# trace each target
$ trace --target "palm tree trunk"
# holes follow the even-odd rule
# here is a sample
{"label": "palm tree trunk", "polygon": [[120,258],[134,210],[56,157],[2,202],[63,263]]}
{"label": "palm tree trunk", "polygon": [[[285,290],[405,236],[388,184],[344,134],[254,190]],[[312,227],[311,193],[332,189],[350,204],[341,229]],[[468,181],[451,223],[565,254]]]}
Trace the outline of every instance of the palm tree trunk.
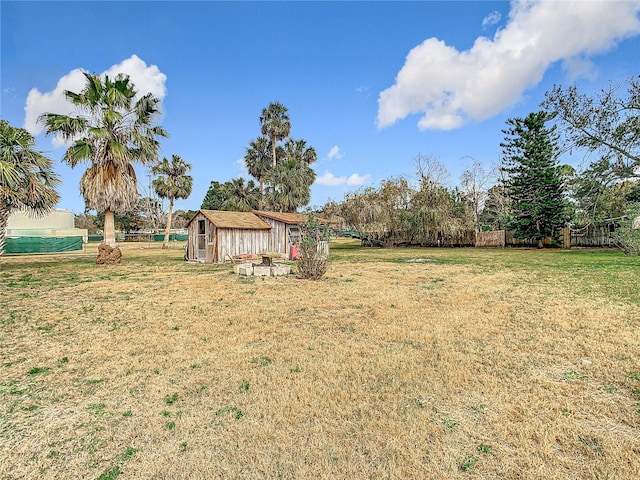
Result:
{"label": "palm tree trunk", "polygon": [[264,183],[262,177],[259,180],[260,197],[259,198],[259,210],[262,211],[263,209],[263,198],[264,196],[263,191],[263,187]]}
{"label": "palm tree trunk", "polygon": [[113,248],[117,247],[115,236],[115,229],[114,212],[111,210],[105,210],[104,229],[104,243],[108,245]]}
{"label": "palm tree trunk", "polygon": [[170,199],[170,201],[168,213],[166,226],[164,240],[162,248],[167,249],[169,245],[169,240],[171,227],[172,217],[172,212],[174,201],[173,199]]}
{"label": "palm tree trunk", "polygon": [[272,153],[273,163],[272,165],[274,169],[276,166],[276,154],[275,137],[273,137],[271,138],[272,148]]}
{"label": "palm tree trunk", "polygon": [[11,212],[11,207],[3,203],[0,207],[0,257],[5,253],[6,232],[8,223],[8,219]]}

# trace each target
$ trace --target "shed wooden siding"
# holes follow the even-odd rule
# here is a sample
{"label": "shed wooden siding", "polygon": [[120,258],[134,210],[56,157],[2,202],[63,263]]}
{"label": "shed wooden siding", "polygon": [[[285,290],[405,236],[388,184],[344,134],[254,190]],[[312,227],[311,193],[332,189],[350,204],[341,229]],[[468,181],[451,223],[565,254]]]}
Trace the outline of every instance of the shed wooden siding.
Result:
{"label": "shed wooden siding", "polygon": [[230,259],[234,256],[243,254],[256,255],[268,252],[270,239],[269,230],[252,230],[244,229],[216,228],[216,247],[213,261],[217,263],[222,263]]}
{"label": "shed wooden siding", "polygon": [[269,241],[267,251],[269,252],[286,254],[287,258],[289,256],[290,250],[287,237],[287,224],[271,218],[265,217],[261,217],[263,221],[270,225],[271,229],[269,233]]}
{"label": "shed wooden siding", "polygon": [[[290,228],[299,226],[305,224],[309,221],[309,215],[301,213],[288,213],[270,212],[254,210],[253,213],[257,215],[262,220],[271,226],[270,243],[269,252],[284,253],[288,259],[291,255]],[[327,224],[327,221],[321,218],[316,218],[317,221],[323,224]]]}

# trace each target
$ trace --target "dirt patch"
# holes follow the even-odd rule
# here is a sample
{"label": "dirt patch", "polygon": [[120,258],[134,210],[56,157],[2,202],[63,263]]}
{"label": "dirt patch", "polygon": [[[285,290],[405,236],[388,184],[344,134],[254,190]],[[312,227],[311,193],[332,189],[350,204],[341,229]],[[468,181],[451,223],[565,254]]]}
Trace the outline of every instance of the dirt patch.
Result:
{"label": "dirt patch", "polygon": [[98,255],[96,259],[96,264],[101,265],[109,265],[120,264],[122,257],[122,253],[119,247],[113,248],[106,244],[100,244],[98,248]]}

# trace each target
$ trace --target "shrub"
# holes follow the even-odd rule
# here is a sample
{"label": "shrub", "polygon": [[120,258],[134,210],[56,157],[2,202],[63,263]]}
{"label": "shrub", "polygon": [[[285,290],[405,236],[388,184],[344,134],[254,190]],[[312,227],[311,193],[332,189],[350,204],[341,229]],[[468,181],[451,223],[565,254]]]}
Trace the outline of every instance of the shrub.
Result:
{"label": "shrub", "polygon": [[625,215],[624,219],[619,221],[619,226],[615,231],[613,238],[616,245],[622,249],[627,254],[640,255],[640,203],[633,203],[625,211]]}
{"label": "shrub", "polygon": [[315,280],[322,278],[326,272],[328,259],[328,245],[329,231],[327,227],[320,224],[314,216],[310,215],[307,223],[301,226],[302,233],[299,246],[298,277]]}

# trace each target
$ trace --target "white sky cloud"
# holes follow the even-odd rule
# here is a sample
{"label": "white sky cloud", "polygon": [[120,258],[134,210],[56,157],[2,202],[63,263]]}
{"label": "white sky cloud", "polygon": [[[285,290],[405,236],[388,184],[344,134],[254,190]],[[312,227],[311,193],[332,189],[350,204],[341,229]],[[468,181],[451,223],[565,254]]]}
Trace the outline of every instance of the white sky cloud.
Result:
{"label": "white sky cloud", "polygon": [[63,95],[65,90],[76,91],[82,90],[85,80],[81,69],[75,69],[58,80],[57,84],[54,90],[42,93],[36,88],[31,89],[27,97],[25,109],[26,114],[24,128],[35,136],[41,133],[44,127],[37,122],[39,116],[47,112],[54,113],[58,113],[67,115],[73,112],[74,108],[72,104],[66,101]]}
{"label": "white sky cloud", "polygon": [[344,184],[347,182],[347,178],[345,176],[337,177],[333,174],[327,171],[326,173],[316,178],[315,183],[325,186],[339,186]]}
{"label": "white sky cloud", "polygon": [[337,145],[334,145],[330,150],[328,154],[328,157],[330,160],[335,159],[339,159],[343,157],[342,153]]}
{"label": "white sky cloud", "polygon": [[356,173],[355,173],[348,177],[346,184],[350,186],[354,186],[361,185],[365,184],[369,182],[371,177],[369,174],[362,175],[362,176]]}
{"label": "white sky cloud", "polygon": [[577,57],[568,59],[563,62],[563,67],[567,74],[568,80],[572,82],[579,78],[586,78],[590,80],[595,80],[598,74],[594,64],[587,58],[575,56]]}
{"label": "white sky cloud", "polygon": [[493,11],[483,19],[482,23],[482,27],[485,28],[496,24],[501,20],[501,16],[500,12],[496,11]]}
{"label": "white sky cloud", "polygon": [[587,57],[611,49],[620,39],[640,34],[640,1],[546,1],[512,1],[507,25],[496,32],[493,39],[479,37],[470,49],[462,52],[435,38],[430,38],[410,51],[394,85],[379,94],[378,127],[385,128],[412,114],[423,113],[417,127],[422,130],[431,129],[448,130],[460,127],[466,123],[491,117],[518,101],[525,90],[539,83],[547,69],[556,61],[564,61],[565,69],[577,64],[580,73],[591,75]]}
{"label": "white sky cloud", "polygon": [[[37,123],[38,117],[45,113],[58,113],[68,115],[74,113],[74,106],[64,98],[64,90],[77,92],[83,89],[86,80],[83,74],[83,69],[79,68],[73,70],[59,79],[54,89],[48,92],[41,92],[36,88],[31,89],[27,97],[25,109],[26,114],[24,128],[34,135],[40,134],[43,130],[43,126]],[[129,75],[138,92],[138,97],[150,93],[163,100],[166,95],[166,75],[160,71],[158,67],[154,65],[149,66],[135,54],[120,63],[112,66],[102,73],[114,77],[119,73],[124,73]],[[62,145],[59,140],[54,139],[54,145]]]}
{"label": "white sky cloud", "polygon": [[325,172],[324,174],[316,178],[315,183],[320,185],[332,187],[344,185],[353,186],[357,186],[365,184],[369,182],[371,177],[369,174],[361,175],[354,173],[348,177],[344,176],[337,177],[330,172]]}
{"label": "white sky cloud", "polygon": [[254,178],[249,175],[244,158],[245,157],[242,157],[233,162],[235,167],[238,172],[239,170],[239,175],[248,180]]}

